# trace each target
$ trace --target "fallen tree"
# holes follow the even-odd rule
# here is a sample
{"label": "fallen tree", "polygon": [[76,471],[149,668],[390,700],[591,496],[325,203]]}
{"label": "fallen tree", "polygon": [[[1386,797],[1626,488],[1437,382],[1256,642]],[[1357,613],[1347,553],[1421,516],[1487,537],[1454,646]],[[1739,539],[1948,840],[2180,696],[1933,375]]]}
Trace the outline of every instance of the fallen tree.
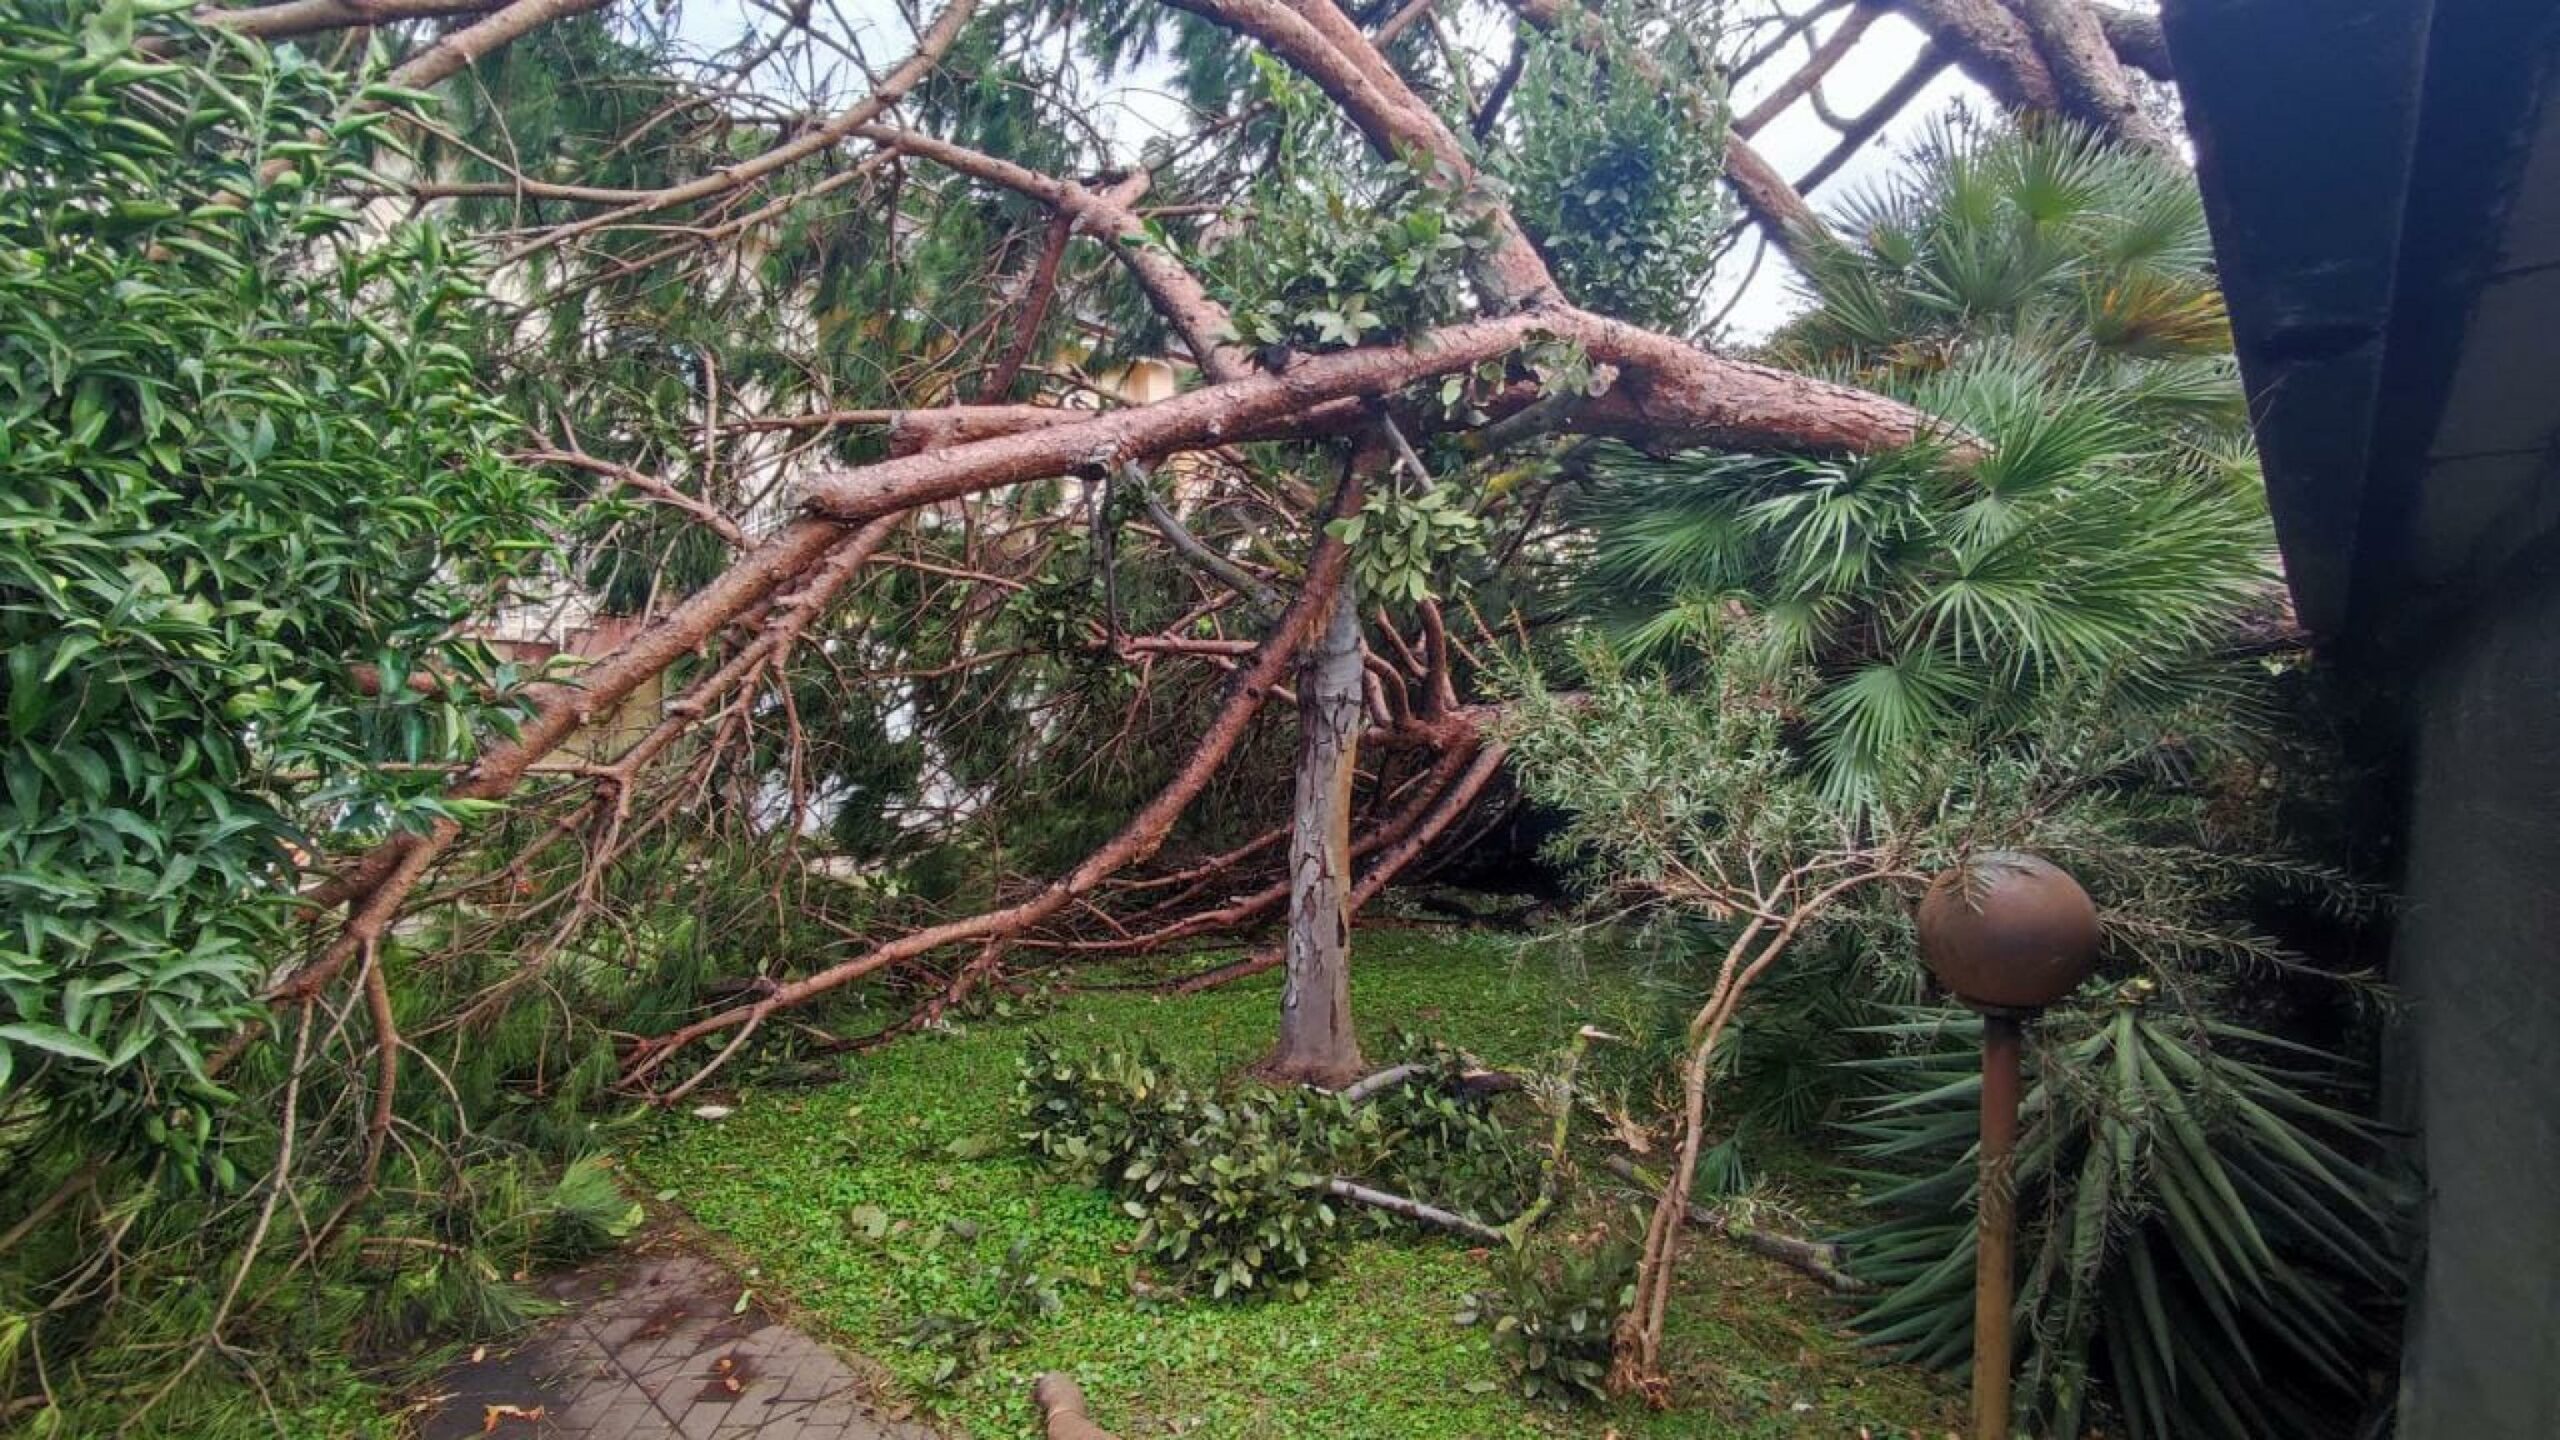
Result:
{"label": "fallen tree", "polygon": [[[85,1256],[46,1292],[44,1327],[119,1289],[120,1185],[266,1175],[199,1232],[246,1242],[219,1304],[168,1385],[191,1382],[272,1292],[263,1264],[335,1254],[375,1205],[445,1190],[475,1047],[547,1005],[566,1031],[611,1033],[610,1083],[659,1104],[697,1091],[762,1042],[842,1049],[914,1032],[1039,968],[1286,922],[1283,943],[1183,984],[1290,969],[1274,1074],[1337,1083],[1358,1069],[1346,985],[1354,913],[1464,833],[1510,757],[1481,679],[1486,651],[1531,645],[1539,568],[1570,549],[1554,504],[1594,445],[1836,457],[1916,448],[1968,465],[1982,446],[1924,408],[1711,345],[1709,237],[1737,222],[1711,189],[1585,184],[1621,161],[1721,167],[1770,234],[1819,245],[1818,173],[1780,176],[1746,142],[1869,41],[1868,8],[1779,7],[1710,46],[1666,46],[1666,21],[1522,2],[1496,54],[1416,46],[1430,6],[1357,13],[1326,0],[948,3],[884,46],[804,7],[746,22],[708,55],[653,18],[593,0],[285,1],[141,18],[94,6],[46,55],[57,121],[109,115],[127,144],[184,149],[190,165],[107,212],[62,199],[101,152],[85,140],[26,164],[59,213],[12,218],[47,256],[214,268],[246,285],[338,275],[349,315],[471,314],[408,353],[357,338],[269,363],[321,411],[392,417],[355,435],[268,426],[174,390],[220,424],[153,448],[174,403],[112,366],[34,385],[69,447],[121,444],[181,510],[364,455],[379,462],[254,533],[295,543],[451,507],[402,557],[248,585],[185,565],[93,577],[235,642],[261,624],[278,664],[95,748],[67,743],[99,712],[38,696],[109,693],[212,638],[145,639],[124,613],[8,681],[18,811],[94,817],[107,858],[66,883],[11,892],[30,949],[71,945],[41,923],[92,882],[135,901],[291,906],[260,953],[157,979],[28,989],[1,1040],[41,1149],[82,1116],[113,1115],[114,1165],[26,1166],[36,1192],[0,1252],[51,1227]],[[2114,50],[2139,51],[2142,29],[2064,0],[1901,5],[1952,62],[2015,107],[2075,115],[2150,144]],[[140,811],[104,801],[187,734],[229,737],[208,829],[261,835],[253,858],[220,877],[124,859]],[[711,955],[669,1003],[586,1016],[560,998],[590,975],[717,947],[659,924],[744,857],[789,947]],[[1132,155],[1090,125],[1067,53],[1107,71],[1177,33],[1196,59],[1185,135]],[[292,102],[162,136],[159,124],[252,72]],[[302,625],[284,597],[423,598],[379,625]],[[224,1140],[211,1118],[234,1083],[274,1118]],[[275,741],[323,699],[346,729],[302,750]],[[568,1088],[546,1050],[514,1084],[548,1102]],[[1910,98],[1901,88],[1840,132],[1855,150]],[[409,448],[421,436],[468,401],[471,443]],[[445,604],[444,575],[473,576],[477,615]],[[2,579],[40,615],[59,600],[41,580]],[[1717,98],[1747,83],[1772,86],[1739,120]],[[397,247],[347,225],[414,219]],[[1469,587],[1505,597],[1490,619],[1455,603]],[[306,1208],[293,1185],[325,1174],[330,1203]]]}

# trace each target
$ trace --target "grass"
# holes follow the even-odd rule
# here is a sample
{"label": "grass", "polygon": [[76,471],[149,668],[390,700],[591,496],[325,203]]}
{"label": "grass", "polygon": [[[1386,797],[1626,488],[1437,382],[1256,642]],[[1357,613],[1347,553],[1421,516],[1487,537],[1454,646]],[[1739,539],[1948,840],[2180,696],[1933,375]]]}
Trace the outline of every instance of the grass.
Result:
{"label": "grass", "polygon": [[[850,1062],[845,1083],[814,1090],[740,1093],[724,1120],[682,1119],[630,1158],[634,1176],[736,1248],[759,1295],[885,1364],[955,1434],[982,1440],[1035,1434],[1027,1381],[1042,1370],[1067,1370],[1085,1386],[1098,1421],[1128,1439],[1175,1434],[1218,1440],[1481,1440],[1511,1436],[1606,1437],[1942,1436],[1960,1428],[1950,1389],[1940,1378],[1878,1362],[1840,1333],[1837,1302],[1793,1273],[1700,1235],[1694,1241],[1668,1338],[1677,1404],[1661,1414],[1622,1407],[1561,1413],[1517,1399],[1482,1329],[1453,1321],[1460,1297],[1486,1282],[1485,1265],[1442,1238],[1349,1242],[1303,1302],[1220,1303],[1165,1297],[1146,1288],[1124,1252],[1137,1226],[1100,1192],[1057,1183],[1009,1144],[983,1159],[958,1159],[1010,1136],[1013,1066],[1028,1024],[994,1021],[908,1041]],[[1608,1021],[1632,1000],[1630,982],[1484,932],[1362,931],[1353,987],[1364,1034],[1407,1028],[1441,1037],[1497,1063],[1535,1064],[1584,1020]],[[1203,1077],[1247,1064],[1269,1043],[1278,981],[1270,977],[1174,1000],[1133,992],[1078,994],[1036,1023],[1061,1039],[1149,1037],[1188,1073]],[[939,1392],[926,1391],[935,1360],[900,1343],[917,1317],[982,1308],[992,1265],[1018,1240],[1063,1284],[1064,1309],[1032,1326],[1027,1340]]]}

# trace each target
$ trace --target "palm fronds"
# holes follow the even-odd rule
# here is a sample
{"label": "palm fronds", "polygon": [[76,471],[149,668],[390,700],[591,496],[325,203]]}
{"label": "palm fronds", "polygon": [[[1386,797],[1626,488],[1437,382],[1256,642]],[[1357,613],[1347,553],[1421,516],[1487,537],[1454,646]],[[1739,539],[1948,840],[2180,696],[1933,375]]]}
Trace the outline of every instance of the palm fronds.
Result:
{"label": "palm fronds", "polygon": [[1849,202],[1840,231],[1851,238],[1811,262],[1812,310],[1777,340],[1780,359],[1900,394],[1981,445],[1980,458],[1952,464],[1942,447],[1844,459],[1602,452],[1574,514],[1594,540],[1584,598],[1631,654],[1671,663],[1735,612],[1764,617],[1775,661],[1811,660],[1823,681],[1812,702],[1819,758],[1837,795],[1867,790],[1895,747],[1950,743],[1956,731],[2027,713],[2042,690],[2104,678],[2123,697],[2208,662],[2244,615],[2266,606],[2277,585],[2274,555],[2192,181],[2174,168],[2114,151],[2065,126],[2023,132],[1932,131],[1908,173]]}
{"label": "palm fronds", "polygon": [[[2382,1158],[2380,1133],[2354,1110],[2362,1079],[2337,1057],[2228,1023],[2171,1010],[2138,982],[2091,1010],[2055,1019],[2025,1103],[2017,1161],[2022,1359],[2016,1424],[2032,1434],[2079,1435],[2093,1419],[2092,1394],[2103,1393],[2132,1437],[2317,1437],[2337,1434],[2337,1417],[2387,1391],[2392,1335],[2364,1302],[2389,1293],[2402,1260],[2391,1242],[2408,1197]],[[1858,1066],[1878,1087],[1848,1129],[1882,1219],[1848,1237],[1854,1269],[1886,1292],[1858,1321],[1872,1342],[1931,1365],[1956,1366],[1970,1356],[1978,1018],[1914,1009],[1869,1033],[1904,1049]]]}

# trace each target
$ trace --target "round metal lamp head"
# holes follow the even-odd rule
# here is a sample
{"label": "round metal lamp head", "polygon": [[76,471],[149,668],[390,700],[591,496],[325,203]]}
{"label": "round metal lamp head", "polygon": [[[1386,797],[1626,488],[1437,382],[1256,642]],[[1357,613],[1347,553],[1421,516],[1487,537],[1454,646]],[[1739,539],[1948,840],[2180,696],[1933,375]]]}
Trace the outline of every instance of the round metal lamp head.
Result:
{"label": "round metal lamp head", "polygon": [[2039,857],[2015,852],[1985,852],[1935,877],[1918,907],[1917,928],[1923,959],[1937,979],[1959,998],[1979,1008],[2004,1011],[2038,1011],[2067,996],[2092,972],[2100,939],[2100,923],[2092,899],[2070,875]]}

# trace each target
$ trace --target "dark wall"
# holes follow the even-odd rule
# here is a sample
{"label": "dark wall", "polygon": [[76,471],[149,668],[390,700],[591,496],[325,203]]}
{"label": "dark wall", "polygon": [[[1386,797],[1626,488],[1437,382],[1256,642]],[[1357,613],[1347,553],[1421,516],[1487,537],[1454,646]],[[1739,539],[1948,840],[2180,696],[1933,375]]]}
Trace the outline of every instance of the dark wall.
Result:
{"label": "dark wall", "polygon": [[2413,1440],[2560,1436],[2560,565],[2544,563],[2488,589],[2498,603],[2475,612],[2408,689],[2415,749],[2404,905],[2394,957],[2395,977],[2409,1008],[2399,1032],[2398,1098],[2418,1128],[2429,1188],[2423,1272],[2410,1315],[2400,1432]]}

